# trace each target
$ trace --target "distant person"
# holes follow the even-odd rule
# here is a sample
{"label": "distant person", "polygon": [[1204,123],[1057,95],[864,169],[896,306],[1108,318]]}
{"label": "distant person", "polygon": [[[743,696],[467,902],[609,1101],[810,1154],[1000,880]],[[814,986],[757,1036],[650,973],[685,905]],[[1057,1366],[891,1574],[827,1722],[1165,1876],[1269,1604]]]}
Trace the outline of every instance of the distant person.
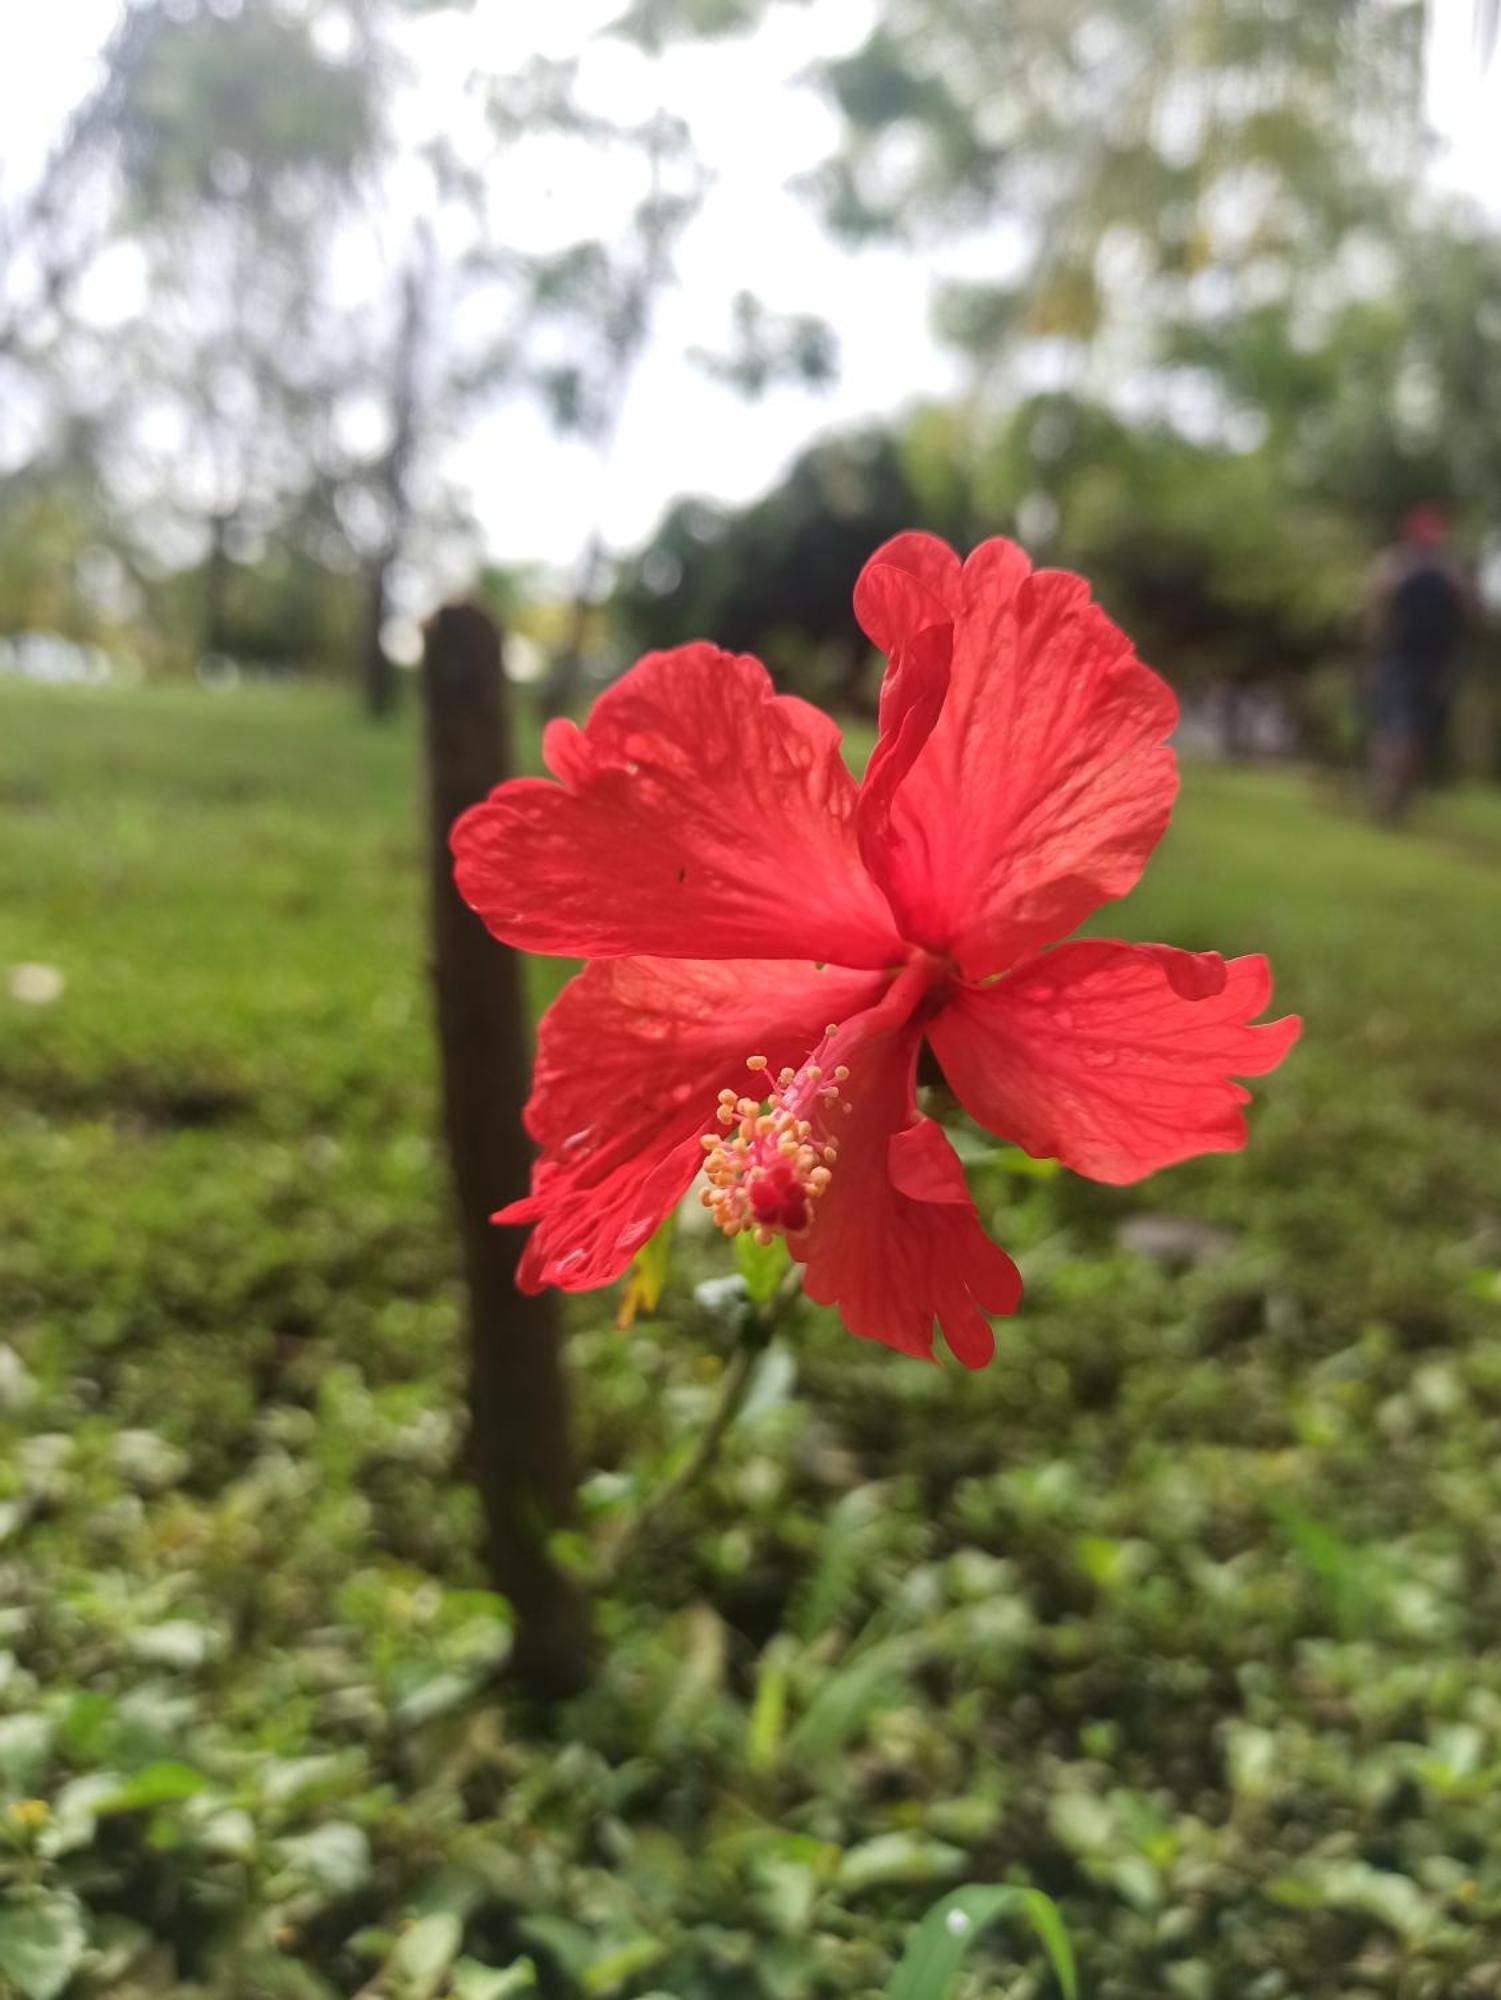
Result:
{"label": "distant person", "polygon": [[1378,558],[1367,589],[1365,617],[1371,647],[1370,764],[1372,807],[1379,818],[1393,823],[1403,816],[1419,782],[1439,776],[1445,767],[1449,721],[1457,678],[1459,650],[1472,599],[1467,577],[1448,547],[1448,522],[1437,506],[1425,505],[1412,509],[1404,520],[1400,542]]}

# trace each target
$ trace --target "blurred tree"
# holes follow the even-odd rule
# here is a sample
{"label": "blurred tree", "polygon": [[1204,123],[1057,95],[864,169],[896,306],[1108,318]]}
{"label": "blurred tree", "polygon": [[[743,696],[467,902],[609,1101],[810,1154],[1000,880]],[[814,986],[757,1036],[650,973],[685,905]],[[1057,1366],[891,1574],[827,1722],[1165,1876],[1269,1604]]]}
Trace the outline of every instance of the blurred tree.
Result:
{"label": "blurred tree", "polygon": [[707,374],[755,400],[776,383],[787,379],[813,387],[830,384],[837,374],[838,354],[832,331],[825,322],[813,315],[772,313],[749,291],[737,292],[731,306],[732,330],[730,350],[723,354],[696,348],[689,355]]}
{"label": "blurred tree", "polygon": [[935,482],[931,455],[924,461],[924,419],[918,418],[904,436],[875,429],[824,441],[803,452],[771,493],[745,510],[731,510],[692,500],[674,506],[646,550],[621,566],[612,603],[629,640],[641,647],[668,646],[699,635],[732,649],[758,651],[803,690],[846,704],[859,700],[868,649],[850,614],[851,583],[870,550],[888,536],[919,521],[963,542],[975,518],[969,494],[947,475],[954,458],[938,453],[943,471]]}
{"label": "blurred tree", "polygon": [[1501,240],[1439,214],[1411,229],[1391,246],[1385,283],[1365,295],[1331,302],[1327,309],[1294,322],[1273,306],[1178,331],[1169,350],[1170,363],[1211,376],[1235,417],[1265,440],[1292,492],[1321,493],[1376,539],[1388,536],[1407,507],[1430,498],[1462,503],[1482,522],[1501,515]]}
{"label": "blurred tree", "polygon": [[[1069,0],[1001,0],[958,6],[951,0],[878,0],[866,40],[816,73],[842,120],[842,143],[809,182],[834,230],[856,240],[885,235],[928,245],[937,233],[983,232],[999,267],[994,278],[951,289],[941,323],[985,375],[1029,342],[1060,343],[1084,352],[1113,330],[1277,294],[1358,246],[1358,231],[1384,229],[1394,192],[1405,189],[1421,158],[1423,0]],[[637,0],[625,20],[660,37],[742,28],[780,0],[704,6],[697,0]]]}
{"label": "blurred tree", "polygon": [[942,324],[986,377],[1032,342],[1118,368],[1140,358],[1143,329],[1290,294],[1359,251],[1363,232],[1384,233],[1394,198],[1420,163],[1423,6],[1371,0],[1173,0],[1148,8],[1133,0],[1011,0],[989,7],[954,7],[945,0],[883,0],[872,33],[854,54],[824,66],[823,81],[844,122],[844,143],[815,179],[832,226],[852,236],[983,229],[1001,268],[994,279],[951,289]]}
{"label": "blurred tree", "polygon": [[307,521],[338,364],[323,273],[330,243],[376,133],[370,79],[355,65],[330,59],[314,45],[314,16],[264,4],[231,9],[178,0],[135,0],[107,49],[99,87],[74,122],[68,169],[72,210],[92,219],[90,255],[74,294],[92,274],[96,296],[58,317],[53,368],[72,410],[89,418],[102,506],[134,563],[149,575],[191,566],[198,572],[196,646],[204,654],[230,651],[229,611],[236,565],[259,562]]}
{"label": "blurred tree", "polygon": [[1130,629],[1142,652],[1184,689],[1295,679],[1341,647],[1363,566],[1366,540],[1337,505],[1313,492],[1290,492],[1276,451],[1191,442],[1163,422],[1131,423],[1103,403],[1047,393],[975,429],[970,412],[934,406],[911,415],[896,432],[868,431],[823,442],[803,455],[772,494],[739,512],[686,501],[671,512],[647,549],[622,567],[615,599],[617,616],[638,646],[665,645],[699,633],[731,647],[760,651],[803,691],[845,703],[858,698],[869,651],[849,612],[850,583],[870,550],[899,529],[919,524],[962,545],[1005,527],[1020,535],[1037,558],[1086,570],[1103,602]]}
{"label": "blurred tree", "polygon": [[[57,243],[77,247],[45,280],[0,228],[0,275],[14,350],[50,348],[59,411],[88,417],[99,451],[100,502],[147,578],[188,566],[198,573],[197,649],[230,651],[238,585],[313,561],[338,581],[352,569],[363,578],[360,673],[369,710],[386,713],[398,688],[386,640],[395,612],[415,609],[414,574],[457,577],[478,555],[445,467],[479,413],[503,395],[539,396],[557,429],[583,437],[605,461],[672,270],[676,245],[706,186],[686,126],[660,110],[624,121],[591,109],[579,63],[533,59],[507,71],[473,68],[456,91],[426,86],[427,17],[463,11],[459,0],[135,0],[108,47],[100,84],[74,121],[72,143],[42,174],[31,206],[72,217]],[[774,317],[744,296],[735,302],[731,353],[694,358],[744,394],[786,378],[825,380],[834,364],[828,333],[807,316]],[[537,169],[600,187],[597,232],[580,241],[523,245],[515,240],[517,178]],[[584,498],[579,529],[587,543],[565,655],[578,652],[603,553]],[[41,465],[46,453],[34,438],[18,447]]]}
{"label": "blurred tree", "polygon": [[[1103,594],[1180,684],[1219,683],[1233,730],[1236,688],[1272,674],[1297,678],[1347,647],[1367,556],[1412,501],[1437,495],[1492,519],[1501,497],[1497,395],[1501,257],[1494,239],[1423,191],[1422,44],[1431,8],[1417,0],[1025,0],[877,0],[863,43],[819,72],[843,125],[839,147],[808,183],[832,228],[851,239],[963,245],[967,267],[994,274],[939,290],[937,330],[969,359],[970,402],[950,434],[953,467],[983,532],[1009,521],[1037,552],[1088,568]],[[623,580],[622,609],[641,627],[643,588],[672,574],[685,524],[704,520],[685,507]],[[736,550],[749,559],[752,512],[712,523],[710,590],[732,618],[749,582],[728,583],[722,567]],[[642,0],[656,34],[720,31],[719,10]],[[1483,58],[1494,35],[1495,7],[1477,0],[1476,33]],[[791,480],[766,508],[793,505]],[[866,533],[887,531],[872,507]],[[939,526],[944,509],[912,514]]]}

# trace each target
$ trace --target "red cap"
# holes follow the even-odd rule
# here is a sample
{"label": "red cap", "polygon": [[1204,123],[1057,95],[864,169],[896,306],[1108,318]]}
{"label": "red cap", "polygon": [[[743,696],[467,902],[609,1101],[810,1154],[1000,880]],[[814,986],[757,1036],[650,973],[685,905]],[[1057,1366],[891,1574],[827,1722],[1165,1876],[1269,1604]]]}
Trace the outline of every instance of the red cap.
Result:
{"label": "red cap", "polygon": [[1442,510],[1431,502],[1411,508],[1404,519],[1403,528],[1404,539],[1413,545],[1423,548],[1432,548],[1441,544],[1447,537],[1448,523]]}

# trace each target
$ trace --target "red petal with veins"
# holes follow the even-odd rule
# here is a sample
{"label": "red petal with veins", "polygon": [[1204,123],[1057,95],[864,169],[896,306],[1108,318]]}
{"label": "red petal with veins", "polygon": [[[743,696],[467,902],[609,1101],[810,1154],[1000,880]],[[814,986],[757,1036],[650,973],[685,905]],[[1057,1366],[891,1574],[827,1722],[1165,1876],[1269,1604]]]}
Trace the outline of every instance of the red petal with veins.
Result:
{"label": "red petal with veins", "polygon": [[953,622],[962,604],[962,563],[951,547],[935,535],[910,530],[886,541],[867,561],[855,586],[854,607],[857,619],[874,646],[890,657],[919,631],[937,622]]}
{"label": "red petal with veins", "polygon": [[461,817],[452,834],[459,891],[499,938],[530,951],[603,958],[641,954],[697,958],[787,958],[878,968],[902,955],[889,907],[861,861],[855,830],[856,787],[841,759],[839,730],[829,718],[799,699],[775,694],[765,668],[752,658],[699,644],[647,656],[596,702],[585,729],[554,722],[543,745],[558,782],[511,780]]}
{"label": "red petal with veins", "polygon": [[1245,1144],[1247,1091],[1232,1078],[1265,1074],[1282,1060],[1301,1030],[1296,1016],[1254,1026],[1272,994],[1268,962],[1258,955],[1225,962],[1218,955],[1104,941],[1077,941],[1036,957],[991,987],[957,992],[929,1025],[929,1036],[949,1083],[973,1118],[1000,1135],[1097,1180],[1123,1184],[1201,1153],[1236,1150]]}
{"label": "red petal with veins", "polygon": [[897,652],[913,640],[939,594],[954,617],[952,660],[943,708],[890,807],[890,831],[884,858],[867,847],[867,856],[908,938],[955,959],[971,980],[989,976],[1070,931],[1098,905],[1129,890],[1166,826],[1176,789],[1174,758],[1163,741],[1177,720],[1174,696],[1091,599],[1085,580],[1062,571],[1033,572],[1023,551],[1008,540],[987,541],[969,557],[957,582],[926,538],[902,537],[875,559],[891,571],[899,543],[915,563],[905,594],[883,579],[875,624]]}
{"label": "red petal with veins", "polygon": [[700,1135],[713,1130],[718,1091],[753,1087],[746,1057],[765,1054],[773,1071],[799,1064],[830,1024],[872,1005],[885,983],[876,975],[752,961],[710,962],[641,958],[594,963],[569,983],[542,1020],[527,1127],[542,1146],[529,1196],[500,1212],[496,1221],[535,1223],[519,1268],[523,1289],[587,1290],[615,1279],[687,1189],[703,1160]]}
{"label": "red petal with veins", "polygon": [[1020,1298],[1020,1278],[1010,1257],[989,1239],[975,1214],[958,1159],[938,1126],[915,1111],[914,1074],[919,1031],[909,1023],[864,1044],[851,1059],[851,1075],[844,1089],[852,1112],[840,1122],[838,1161],[806,1237],[793,1240],[794,1253],[806,1260],[805,1291],[818,1303],[836,1306],[848,1330],[918,1357],[933,1358],[935,1319],[957,1359],[968,1368],[984,1367],[995,1347],[987,1316],[1012,1313]]}

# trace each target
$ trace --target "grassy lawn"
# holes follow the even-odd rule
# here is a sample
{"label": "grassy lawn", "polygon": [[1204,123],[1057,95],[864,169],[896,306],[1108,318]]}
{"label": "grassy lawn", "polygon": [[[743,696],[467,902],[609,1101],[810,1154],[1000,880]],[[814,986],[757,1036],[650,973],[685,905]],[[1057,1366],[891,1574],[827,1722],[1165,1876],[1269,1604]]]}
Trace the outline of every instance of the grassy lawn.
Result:
{"label": "grassy lawn", "polygon": [[[1405,835],[1378,832],[1300,773],[1197,772],[1145,886],[1097,929],[1271,955],[1306,1039],[1257,1096],[1251,1150],[1108,1191],[1003,1154],[974,1168],[975,1194],[1025,1268],[1029,1295],[986,1376],[927,1368],[857,1342],[809,1311],[770,1357],[715,1476],[599,1613],[610,1651],[598,1688],[546,1726],[495,1685],[508,1629],[477,1565],[475,1507],[458,1476],[458,1297],[432,1118],[413,737],[372,733],[326,696],[0,691],[0,1799],[46,1801],[0,1814],[0,1969],[22,1909],[77,1994],[499,1999],[508,1992],[708,2000],[880,1995],[915,1918],[956,1881],[1033,1882],[1063,1904],[1090,2000],[1480,2000],[1501,1990],[1501,908],[1501,794],[1447,797]],[[721,1359],[692,1283],[729,1260],[690,1243],[660,1317],[615,1334],[612,1298],[576,1310],[570,1356],[596,1519],[661,1478],[712,1400]],[[1002,1928],[972,1962],[974,1995],[1054,1991],[1027,1934]],[[57,966],[67,985],[50,1005],[8,996],[13,964]]]}

